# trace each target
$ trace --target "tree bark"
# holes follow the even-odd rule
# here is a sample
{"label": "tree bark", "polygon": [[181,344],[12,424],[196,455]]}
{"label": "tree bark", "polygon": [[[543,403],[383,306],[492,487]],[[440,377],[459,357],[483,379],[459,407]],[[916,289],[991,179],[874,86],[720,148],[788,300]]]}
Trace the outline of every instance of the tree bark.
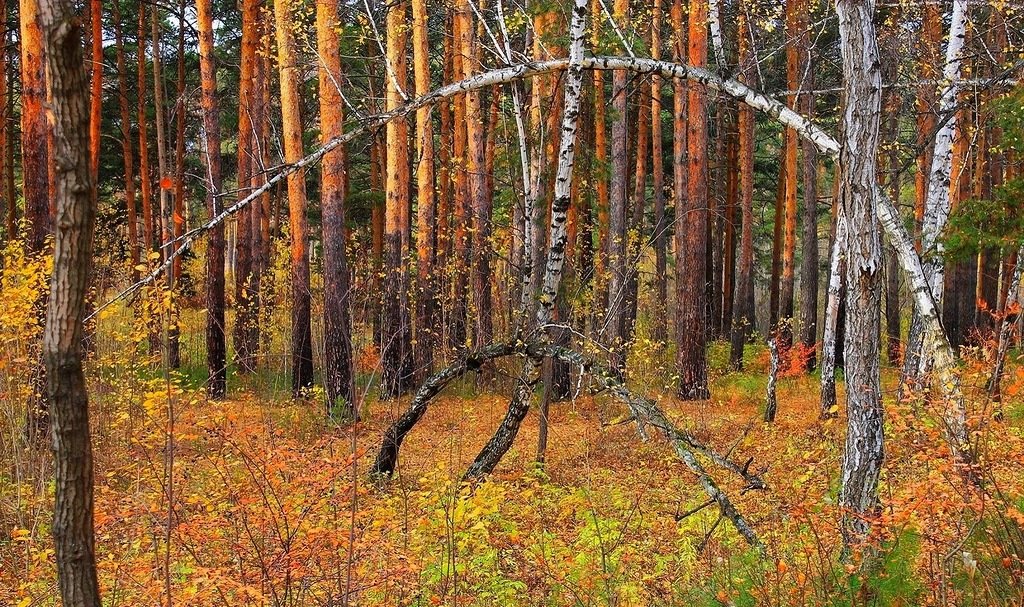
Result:
{"label": "tree bark", "polygon": [[[422,379],[431,374],[433,365],[433,353],[437,336],[437,304],[435,269],[438,258],[437,203],[435,186],[434,143],[432,108],[426,107],[416,112],[417,190],[417,284],[416,359],[417,378]],[[431,89],[430,60],[427,22],[428,18],[426,0],[414,0],[412,4],[415,95],[420,96],[427,94]]]}
{"label": "tree bark", "polygon": [[[321,189],[323,222],[324,264],[324,384],[326,395],[326,415],[343,420],[355,421],[359,419],[352,356],[349,273],[347,251],[345,200],[346,151],[343,145],[324,157],[321,172]],[[342,65],[337,29],[340,25],[337,10],[337,0],[316,0],[316,24],[320,95],[321,142],[325,143],[344,134],[344,101],[341,94]]]}
{"label": "tree bark", "polygon": [[[384,308],[382,319],[382,396],[387,399],[398,397],[410,390],[413,377],[413,359],[408,292],[408,277],[404,263],[408,253],[409,215],[410,196],[409,189],[408,124],[404,117],[388,123],[386,128],[387,150],[385,226],[384,241],[386,278]],[[387,80],[386,109],[393,110],[402,104],[407,83],[406,49],[407,45],[407,4],[390,5],[387,15],[387,59],[389,76]]]}
{"label": "tree bark", "polygon": [[[941,306],[943,300],[944,266],[942,255],[944,248],[939,238],[950,213],[950,196],[952,146],[957,124],[956,116],[953,112],[957,101],[961,54],[966,37],[967,9],[967,0],[954,0],[950,25],[950,32],[946,50],[946,60],[942,75],[946,85],[939,99],[939,114],[950,117],[937,132],[929,171],[921,245],[924,258],[924,272],[930,288],[932,299]],[[918,385],[928,358],[922,351],[925,340],[921,312],[915,308],[905,356],[901,385]]]}
{"label": "tree bark", "polygon": [[[263,119],[253,113],[259,84],[254,78],[260,60],[257,55],[260,44],[258,38],[259,0],[243,0],[241,4],[241,30],[239,91],[238,98],[238,140],[237,177],[239,197],[243,197],[252,189],[260,164],[259,152],[261,147],[254,136],[257,123]],[[259,204],[240,213],[237,222],[235,277],[235,301],[236,317],[233,335],[236,362],[240,373],[250,373],[255,371],[255,358],[257,346],[255,342],[258,320],[256,313],[258,294],[254,289],[255,278],[254,261],[256,229],[254,218]]]}
{"label": "tree bark", "polygon": [[115,2],[113,6],[113,13],[115,33],[116,61],[118,76],[118,99],[122,149],[125,174],[125,198],[127,214],[127,236],[132,279],[137,281],[140,273],[138,267],[141,261],[141,254],[138,233],[134,163],[132,139],[131,114],[128,93],[121,14],[119,3]]}
{"label": "tree bark", "polygon": [[846,548],[861,546],[867,539],[871,520],[879,508],[877,489],[884,452],[883,414],[879,373],[881,276],[883,264],[881,234],[876,216],[878,191],[876,170],[881,106],[881,74],[875,29],[873,0],[837,0],[843,64],[845,106],[842,118],[843,143],[840,152],[840,203],[848,224],[847,247],[847,331],[845,351],[846,393],[848,421],[841,476],[840,504],[843,510],[842,528]]}
{"label": "tree bark", "polygon": [[845,272],[846,240],[846,219],[842,211],[837,209],[837,213],[830,256],[830,267],[823,327],[820,398],[820,419],[826,419],[838,416],[838,408],[836,390],[836,381],[837,351],[844,346],[840,326],[844,310],[843,302],[843,276]]}
{"label": "tree bark", "polygon": [[[627,71],[617,70],[612,72],[611,133],[609,204],[609,234],[606,242],[608,263],[608,294],[605,324],[607,345],[611,354],[610,366],[620,374],[624,372],[627,352],[627,341],[626,325],[628,286],[627,229],[628,140]],[[613,18],[620,29],[628,27],[629,8],[627,0],[615,0]]]}
{"label": "tree bark", "polygon": [[54,263],[43,340],[43,349],[48,381],[48,394],[52,416],[55,487],[53,529],[59,587],[63,605],[70,607],[99,607],[101,603],[96,571],[93,523],[93,469],[88,414],[88,398],[82,363],[86,298],[92,261],[96,206],[91,196],[93,182],[89,164],[88,89],[82,46],[83,27],[72,3],[66,0],[42,0],[38,14],[44,36],[48,70],[53,135],[51,152],[55,161],[57,228],[54,244]]}
{"label": "tree bark", "polygon": [[40,20],[40,0],[20,0],[21,88],[21,124],[22,171],[24,214],[28,227],[26,243],[30,251],[38,253],[44,249],[46,238],[53,232],[49,200],[48,157],[47,142],[46,103],[45,52]]}
{"label": "tree bark", "polygon": [[137,54],[138,87],[137,114],[139,137],[139,158],[140,188],[143,219],[143,249],[147,261],[155,246],[154,227],[154,218],[152,212],[152,177],[150,165],[150,143],[147,130],[146,95],[147,88],[146,67],[146,52],[147,40],[145,24],[146,11],[144,4],[138,7]]}
{"label": "tree bark", "polygon": [[[201,97],[207,178],[207,205],[211,218],[219,215],[222,210],[222,173],[219,106],[217,96],[216,60],[214,56],[213,15],[211,0],[196,0],[197,23],[199,35],[199,45],[201,80]],[[207,364],[209,376],[207,391],[211,398],[220,399],[226,396],[227,364],[227,351],[225,333],[225,246],[223,225],[212,230],[208,241],[206,273],[206,336]]]}
{"label": "tree bark", "polygon": [[89,168],[92,178],[90,195],[98,202],[98,192],[97,188],[100,153],[100,142],[102,122],[103,84],[103,68],[104,64],[103,43],[103,24],[102,20],[103,6],[102,0],[89,0],[89,6],[91,33],[90,37],[92,52],[91,58],[90,77],[89,150]]}
{"label": "tree bark", "polygon": [[[307,202],[303,170],[290,175],[287,180],[288,194],[291,265],[292,332],[291,337],[291,385],[293,397],[300,398],[313,383],[310,277],[308,246],[308,223],[306,213]],[[296,61],[296,42],[290,3],[286,0],[274,0],[274,7],[281,93],[282,123],[285,162],[292,165],[303,158],[302,127],[300,113],[301,95],[299,66]]]}
{"label": "tree bark", "polygon": [[[676,365],[679,378],[678,393],[683,400],[704,400],[710,398],[706,357],[707,335],[706,274],[705,257],[708,215],[706,94],[699,83],[689,82],[687,107],[687,194],[681,210],[681,222],[677,222],[676,229],[682,233],[681,245],[677,251],[676,279],[677,289],[678,323]],[[707,0],[698,0],[690,4],[688,40],[688,61],[696,67],[703,67],[707,60],[707,32],[708,10]],[[682,259],[690,260],[684,266]]]}
{"label": "tree bark", "polygon": [[[667,288],[667,239],[665,233],[668,228],[665,211],[664,161],[662,127],[662,97],[661,90],[664,83],[661,77],[656,74],[651,76],[651,111],[652,173],[654,224],[652,228],[652,240],[655,257],[654,291],[656,300],[654,314],[652,321],[652,338],[658,342],[664,342],[668,339]],[[654,0],[651,16],[651,57],[656,60],[661,60],[662,0]]]}
{"label": "tree bark", "polygon": [[[739,254],[731,331],[730,363],[734,370],[742,370],[744,347],[754,326],[753,269],[754,258],[753,243],[753,194],[754,182],[755,120],[751,106],[740,103],[738,113],[738,152],[739,156],[741,220]],[[757,81],[751,42],[752,31],[747,10],[746,0],[739,8],[738,23],[739,77],[744,83],[756,86]]]}

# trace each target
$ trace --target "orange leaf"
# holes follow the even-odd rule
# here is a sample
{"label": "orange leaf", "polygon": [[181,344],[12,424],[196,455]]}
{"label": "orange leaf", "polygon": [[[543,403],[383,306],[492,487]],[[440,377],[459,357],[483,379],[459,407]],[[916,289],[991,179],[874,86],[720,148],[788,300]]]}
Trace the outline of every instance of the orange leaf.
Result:
{"label": "orange leaf", "polygon": [[169,177],[162,177],[159,183],[161,189],[167,190],[173,188],[173,180]]}

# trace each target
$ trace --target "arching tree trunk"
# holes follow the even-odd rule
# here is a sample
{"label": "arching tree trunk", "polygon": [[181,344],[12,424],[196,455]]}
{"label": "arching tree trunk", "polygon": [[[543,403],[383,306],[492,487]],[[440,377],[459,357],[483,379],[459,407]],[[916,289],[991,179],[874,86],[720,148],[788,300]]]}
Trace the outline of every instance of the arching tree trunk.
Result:
{"label": "arching tree trunk", "polygon": [[[291,385],[293,397],[300,398],[313,383],[310,276],[308,245],[307,202],[303,171],[288,176],[288,194],[291,265],[292,332],[291,339]],[[296,42],[290,3],[286,0],[274,0],[274,7],[280,79],[284,154],[286,163],[295,163],[303,157],[302,126],[300,114],[301,95],[299,66],[296,61]]]}
{"label": "arching tree trunk", "polygon": [[52,415],[55,491],[53,530],[58,580],[62,602],[66,607],[99,607],[101,603],[96,571],[93,523],[93,474],[87,391],[82,363],[85,312],[92,258],[96,208],[91,196],[93,183],[89,165],[88,94],[82,43],[82,25],[71,2],[64,0],[45,0],[39,4],[38,16],[45,40],[50,96],[48,107],[52,117],[53,146],[50,150],[59,166],[55,183],[57,223],[54,245],[54,263],[43,340],[43,349],[48,381],[47,391]]}
{"label": "arching tree trunk", "polygon": [[[324,384],[326,395],[326,414],[344,420],[358,420],[358,413],[352,356],[349,275],[345,218],[345,205],[346,151],[343,145],[324,156],[321,171],[321,200],[323,218],[324,268]],[[337,12],[337,0],[318,0],[316,4],[316,24],[320,94],[321,141],[325,143],[344,134],[343,100],[340,89],[342,74],[341,56],[337,29],[340,25]]]}
{"label": "arching tree trunk", "polygon": [[843,510],[842,531],[846,547],[861,545],[867,538],[871,518],[878,510],[877,488],[883,456],[883,413],[879,375],[880,299],[883,258],[881,236],[876,214],[878,192],[876,171],[881,103],[881,77],[877,40],[873,20],[874,0],[837,0],[843,64],[845,106],[842,121],[843,143],[840,153],[840,205],[848,221],[847,262],[848,291],[847,296],[848,319],[845,360],[848,427],[841,476],[840,504]]}
{"label": "arching tree trunk", "polygon": [[[705,256],[708,218],[706,93],[701,85],[693,82],[688,84],[687,119],[687,194],[682,206],[680,218],[678,211],[676,229],[683,234],[677,254],[676,272],[678,319],[676,366],[679,378],[678,393],[683,400],[702,400],[710,398],[706,360],[707,332],[706,277]],[[708,9],[707,0],[698,0],[690,4],[688,38],[688,63],[702,68],[707,62],[707,31]]]}
{"label": "arching tree trunk", "polygon": [[[217,216],[222,210],[221,194],[222,188],[221,161],[220,117],[217,95],[216,60],[214,56],[213,15],[211,0],[196,0],[197,23],[198,27],[202,96],[201,96],[207,177],[207,207],[211,217]],[[220,399],[226,395],[227,361],[225,330],[225,247],[223,225],[212,230],[208,241],[206,275],[206,343],[209,378],[207,391],[211,398]]]}

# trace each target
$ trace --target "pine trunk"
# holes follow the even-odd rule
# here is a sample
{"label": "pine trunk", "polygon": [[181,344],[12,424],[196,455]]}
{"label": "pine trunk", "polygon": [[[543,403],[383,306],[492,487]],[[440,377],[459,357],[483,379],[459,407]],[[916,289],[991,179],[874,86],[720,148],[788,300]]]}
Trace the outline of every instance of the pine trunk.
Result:
{"label": "pine trunk", "polygon": [[88,398],[82,360],[86,303],[92,264],[96,208],[92,194],[93,182],[89,164],[88,95],[81,23],[70,0],[48,0],[40,4],[37,23],[41,25],[47,58],[50,96],[48,103],[54,144],[49,151],[62,169],[55,176],[56,211],[59,218],[54,244],[54,263],[43,341],[43,358],[47,369],[48,395],[52,416],[55,493],[53,527],[58,583],[63,606],[72,607],[99,607],[101,603],[96,569],[93,521],[93,475]]}
{"label": "pine trunk", "polygon": [[[677,253],[676,272],[678,317],[677,352],[678,394],[682,400],[704,400],[710,398],[707,371],[706,347],[707,343],[706,261],[708,210],[707,169],[707,139],[706,94],[701,84],[689,82],[687,86],[687,192],[685,201],[677,202],[677,229],[682,235]],[[688,58],[691,65],[702,68],[707,62],[707,47],[708,7],[707,0],[697,0],[689,5]],[[684,258],[691,262],[683,265]]]}
{"label": "pine trunk", "polygon": [[[432,108],[426,107],[417,111],[416,121],[417,191],[417,283],[416,358],[417,380],[422,381],[432,373],[433,355],[437,334],[437,304],[435,269],[438,255],[437,204],[435,183],[433,117]],[[431,89],[430,60],[427,22],[428,18],[426,0],[413,0],[412,5],[415,92],[417,96],[426,95]]]}
{"label": "pine trunk", "polygon": [[[627,71],[615,70],[612,74],[610,181],[609,190],[609,232],[606,244],[609,270],[607,315],[605,320],[607,345],[611,353],[611,368],[622,374],[625,368],[627,343],[626,324],[628,288],[627,227],[628,141]],[[628,1],[616,0],[614,7],[614,19],[620,29],[628,27]]]}
{"label": "pine trunk", "polygon": [[[326,415],[342,420],[358,421],[352,351],[349,274],[345,220],[346,151],[344,146],[339,146],[324,156],[321,168],[322,241],[324,248],[324,384],[326,396]],[[342,70],[338,30],[340,24],[337,12],[337,0],[316,0],[316,26],[319,73],[321,142],[325,143],[344,134],[344,101],[341,94]]]}
{"label": "pine trunk", "polygon": [[[222,174],[219,103],[217,98],[216,59],[214,55],[213,12],[210,0],[196,0],[197,24],[198,28],[201,80],[201,104],[203,119],[205,167],[207,171],[207,206],[210,217],[216,217],[222,211]],[[220,399],[226,395],[227,365],[227,350],[225,334],[225,248],[223,223],[210,229],[208,238],[206,275],[206,336],[207,364],[209,376],[207,391],[211,398]]]}
{"label": "pine trunk", "polygon": [[[386,167],[386,195],[384,240],[385,260],[385,296],[382,320],[382,397],[389,399],[398,397],[412,388],[413,360],[408,291],[408,275],[404,267],[408,249],[410,191],[408,123],[403,117],[388,123],[386,129],[387,162]],[[387,76],[386,110],[390,111],[403,104],[407,85],[406,49],[407,45],[407,7],[404,3],[390,6],[387,15]]]}
{"label": "pine trunk", "polygon": [[[755,324],[753,270],[754,257],[753,242],[753,196],[754,180],[755,120],[753,109],[746,104],[740,103],[738,113],[738,151],[740,206],[741,213],[739,253],[731,331],[730,363],[733,370],[742,370],[745,345]],[[757,81],[751,42],[752,31],[749,23],[746,2],[739,9],[737,40],[738,38],[740,79],[747,84],[756,86]]]}
{"label": "pine trunk", "polygon": [[[293,397],[300,399],[313,384],[310,277],[308,242],[307,204],[304,171],[289,174],[287,179],[291,265],[291,385]],[[300,113],[301,101],[301,86],[299,66],[296,60],[296,41],[290,3],[286,0],[274,0],[274,7],[281,95],[282,119],[282,136],[284,147],[285,162],[291,164],[299,161],[303,156],[302,126]]]}

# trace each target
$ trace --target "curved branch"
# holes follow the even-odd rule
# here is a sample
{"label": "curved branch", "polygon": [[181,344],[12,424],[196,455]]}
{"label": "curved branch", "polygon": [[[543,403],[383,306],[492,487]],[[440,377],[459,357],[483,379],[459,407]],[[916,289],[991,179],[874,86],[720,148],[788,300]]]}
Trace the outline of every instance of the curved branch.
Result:
{"label": "curved branch", "polygon": [[431,400],[452,382],[460,378],[468,372],[478,370],[485,362],[526,351],[524,344],[496,343],[465,355],[451,365],[429,377],[420,388],[414,397],[408,409],[386,431],[379,451],[371,470],[372,475],[391,475],[396,467],[399,450],[404,439],[425,413]]}

